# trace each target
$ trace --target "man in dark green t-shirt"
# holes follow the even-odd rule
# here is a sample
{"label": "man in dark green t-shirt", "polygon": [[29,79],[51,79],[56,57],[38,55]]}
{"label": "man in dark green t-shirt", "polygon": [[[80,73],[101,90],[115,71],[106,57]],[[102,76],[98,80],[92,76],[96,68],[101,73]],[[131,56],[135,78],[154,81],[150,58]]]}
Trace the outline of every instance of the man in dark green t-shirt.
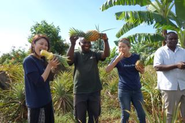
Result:
{"label": "man in dark green t-shirt", "polygon": [[[73,63],[75,67],[74,70],[74,103],[75,117],[78,123],[86,123],[86,112],[88,112],[89,119],[88,123],[98,123],[98,118],[100,114],[100,92],[102,89],[102,85],[100,81],[98,66],[98,62],[99,60],[103,61],[107,57],[110,55],[110,50],[108,42],[108,39],[106,34],[101,34],[104,42],[104,51],[100,52],[101,51],[95,52],[90,50],[91,46],[91,42],[87,41],[85,38],[81,37],[72,36],[70,37],[71,45],[67,54],[67,56],[69,56],[70,61],[68,62],[71,66]],[[79,38],[79,45],[81,46],[81,50],[79,51],[74,51],[75,46],[77,38],[78,40]]]}

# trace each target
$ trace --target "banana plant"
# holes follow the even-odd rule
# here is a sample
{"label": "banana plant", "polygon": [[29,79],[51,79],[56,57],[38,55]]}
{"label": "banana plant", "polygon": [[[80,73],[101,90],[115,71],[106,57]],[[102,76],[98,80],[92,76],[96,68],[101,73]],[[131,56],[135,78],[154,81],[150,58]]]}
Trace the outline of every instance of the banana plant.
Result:
{"label": "banana plant", "polygon": [[[185,19],[184,15],[185,7],[185,1],[179,0],[154,0],[156,1],[148,0],[108,0],[101,6],[101,10],[104,11],[114,6],[122,5],[125,6],[134,6],[138,5],[142,7],[146,7],[146,11],[139,11],[141,10],[135,11],[124,11],[115,13],[117,21],[118,20],[123,20],[126,22],[117,33],[116,35],[118,38],[125,34],[127,32],[144,23],[146,23],[149,25],[154,25],[154,28],[163,30],[160,32],[163,34],[154,34],[158,37],[166,36],[167,30],[171,30],[176,31],[179,37],[181,47],[185,47],[185,33],[184,29],[185,25]],[[152,41],[161,41],[161,39],[157,38],[152,34],[152,37],[148,34],[141,34],[143,35],[137,34],[139,35],[131,35],[131,40],[139,38],[136,36],[140,35],[141,39],[141,40],[145,40],[145,37],[147,37]],[[175,13],[171,10],[175,7]]]}

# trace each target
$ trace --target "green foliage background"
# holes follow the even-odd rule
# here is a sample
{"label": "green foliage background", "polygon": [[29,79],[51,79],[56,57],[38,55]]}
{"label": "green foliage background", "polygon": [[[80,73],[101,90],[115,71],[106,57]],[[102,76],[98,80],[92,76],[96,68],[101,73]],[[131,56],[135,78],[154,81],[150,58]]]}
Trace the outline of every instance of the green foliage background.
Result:
{"label": "green foliage background", "polygon": [[54,53],[62,54],[62,55],[66,53],[66,51],[68,48],[68,44],[64,42],[66,41],[60,37],[62,36],[59,35],[60,31],[60,28],[58,26],[56,27],[52,24],[54,23],[49,24],[44,20],[39,23],[38,22],[34,25],[32,26],[30,30],[31,34],[29,37],[29,42],[31,42],[34,35],[39,34],[44,34],[49,37],[51,46],[50,51]]}

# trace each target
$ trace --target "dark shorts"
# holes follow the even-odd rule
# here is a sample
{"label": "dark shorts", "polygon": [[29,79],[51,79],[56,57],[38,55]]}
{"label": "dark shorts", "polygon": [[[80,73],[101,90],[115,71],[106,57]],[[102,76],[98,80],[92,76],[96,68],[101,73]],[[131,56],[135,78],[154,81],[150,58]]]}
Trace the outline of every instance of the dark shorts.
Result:
{"label": "dark shorts", "polygon": [[50,103],[40,108],[28,108],[28,123],[54,123],[54,115],[52,102],[50,102]]}
{"label": "dark shorts", "polygon": [[74,113],[76,120],[80,123],[86,123],[86,113],[88,113],[88,118],[89,116],[88,120],[90,120],[87,122],[92,123],[96,123],[98,122],[98,118],[100,114],[101,110],[100,101],[100,91],[97,92],[96,92],[85,94],[75,94],[74,97]]}

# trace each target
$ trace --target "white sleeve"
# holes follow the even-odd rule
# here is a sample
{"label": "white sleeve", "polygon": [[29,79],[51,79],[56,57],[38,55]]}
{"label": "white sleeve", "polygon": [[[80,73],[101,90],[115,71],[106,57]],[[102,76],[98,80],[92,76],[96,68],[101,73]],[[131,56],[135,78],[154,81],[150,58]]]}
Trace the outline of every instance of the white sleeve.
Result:
{"label": "white sleeve", "polygon": [[163,56],[164,58],[163,53],[161,48],[157,50],[154,55],[154,61],[153,65],[154,67],[158,65],[164,64]]}

